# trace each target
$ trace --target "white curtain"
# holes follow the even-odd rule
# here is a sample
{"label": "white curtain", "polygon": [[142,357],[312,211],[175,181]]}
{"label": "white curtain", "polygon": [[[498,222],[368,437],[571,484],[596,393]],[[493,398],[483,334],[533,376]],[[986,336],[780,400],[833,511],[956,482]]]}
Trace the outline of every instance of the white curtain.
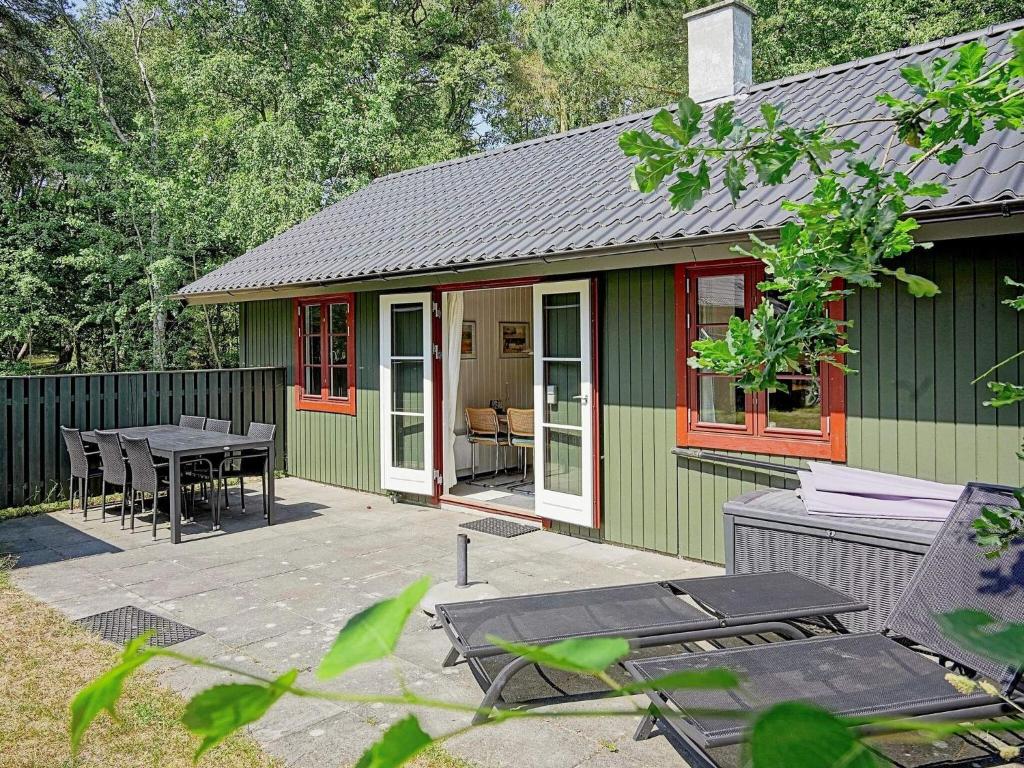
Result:
{"label": "white curtain", "polygon": [[443,312],[442,327],[444,338],[443,360],[444,376],[443,404],[445,437],[443,460],[443,484],[445,493],[456,483],[455,430],[458,420],[457,405],[461,366],[461,345],[464,310],[464,299],[461,291],[450,291],[443,294]]}

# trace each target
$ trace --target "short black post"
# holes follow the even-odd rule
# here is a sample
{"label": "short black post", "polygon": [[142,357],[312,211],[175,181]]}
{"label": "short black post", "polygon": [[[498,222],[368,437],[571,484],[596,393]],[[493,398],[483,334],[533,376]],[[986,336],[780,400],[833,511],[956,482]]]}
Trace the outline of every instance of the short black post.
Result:
{"label": "short black post", "polygon": [[468,535],[461,533],[457,535],[457,576],[456,587],[466,587],[468,584],[468,545],[470,541]]}

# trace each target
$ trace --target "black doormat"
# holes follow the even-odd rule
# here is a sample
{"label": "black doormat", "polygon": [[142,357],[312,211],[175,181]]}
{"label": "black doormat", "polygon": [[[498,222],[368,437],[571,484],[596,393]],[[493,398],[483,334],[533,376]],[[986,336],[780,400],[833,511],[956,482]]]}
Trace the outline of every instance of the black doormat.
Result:
{"label": "black doormat", "polygon": [[111,642],[123,645],[147,631],[152,629],[156,632],[149,640],[149,645],[163,647],[173,645],[199,636],[205,633],[193,628],[137,608],[133,606],[125,606],[119,608],[78,619],[73,622]]}
{"label": "black doormat", "polygon": [[507,538],[511,538],[536,531],[538,528],[498,518],[484,518],[459,525],[460,527],[475,531]]}

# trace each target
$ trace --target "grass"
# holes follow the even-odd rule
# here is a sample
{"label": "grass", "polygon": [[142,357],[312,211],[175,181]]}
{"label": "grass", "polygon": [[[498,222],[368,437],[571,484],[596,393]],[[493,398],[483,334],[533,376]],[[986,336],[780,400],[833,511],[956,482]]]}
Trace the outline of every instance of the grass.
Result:
{"label": "grass", "polygon": [[[6,768],[174,768],[192,766],[192,755],[200,742],[179,721],[185,703],[178,694],[160,685],[155,675],[145,669],[128,679],[116,720],[102,714],[86,734],[80,754],[72,760],[69,737],[69,702],[82,686],[115,664],[120,650],[79,628],[57,611],[26,594],[11,582],[9,566],[0,554],[0,692],[0,765]],[[239,734],[204,756],[200,768],[280,768],[284,764],[266,754],[253,739]],[[473,764],[451,755],[436,743],[411,764],[411,768],[473,768]]]}
{"label": "grass", "polygon": [[[0,750],[5,768],[69,767],[136,768],[147,766],[166,768],[192,766],[192,754],[200,742],[178,722],[185,702],[176,694],[158,684],[154,675],[145,670],[128,680],[117,720],[101,714],[85,737],[80,756],[72,761],[69,738],[69,703],[80,688],[114,664],[119,650],[80,629],[54,610],[13,586],[8,568],[0,566],[0,689],[6,692],[0,699]],[[283,765],[263,752],[253,739],[239,735],[212,751],[202,764],[210,768],[251,768]]]}

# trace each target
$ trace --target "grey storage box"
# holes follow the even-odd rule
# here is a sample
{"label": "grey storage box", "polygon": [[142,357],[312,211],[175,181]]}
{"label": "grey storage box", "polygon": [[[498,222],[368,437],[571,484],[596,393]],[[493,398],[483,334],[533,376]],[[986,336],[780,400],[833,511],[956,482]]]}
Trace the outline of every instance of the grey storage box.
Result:
{"label": "grey storage box", "polygon": [[727,573],[744,573],[789,570],[813,579],[868,604],[869,611],[838,617],[850,631],[875,631],[882,627],[886,617],[912,576],[941,526],[941,522],[934,522],[810,515],[795,492],[790,490],[763,490],[745,494],[725,503],[723,508]]}

